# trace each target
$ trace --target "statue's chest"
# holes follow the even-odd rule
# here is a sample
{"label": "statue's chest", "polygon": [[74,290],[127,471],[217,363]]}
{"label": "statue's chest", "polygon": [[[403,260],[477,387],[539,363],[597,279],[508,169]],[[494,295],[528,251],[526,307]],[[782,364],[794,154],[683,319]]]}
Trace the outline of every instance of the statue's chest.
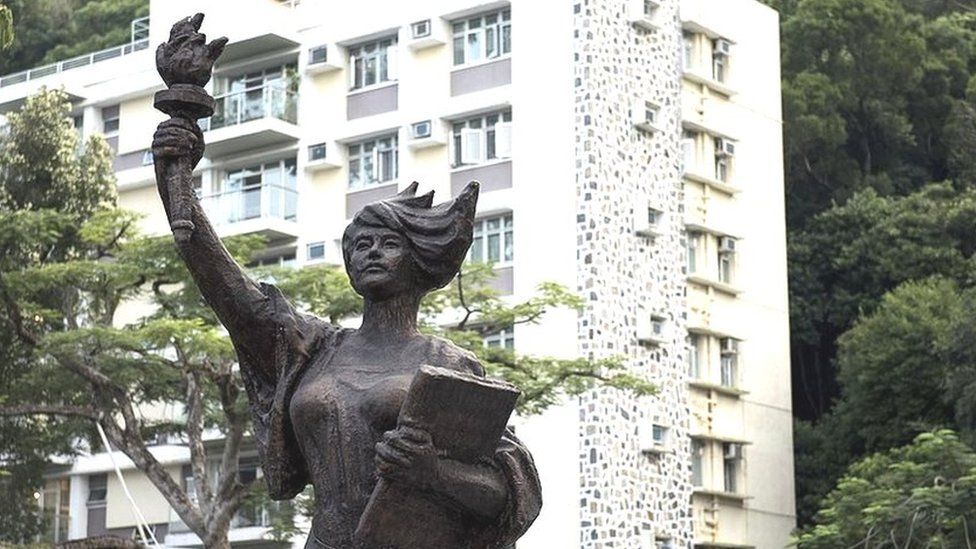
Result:
{"label": "statue's chest", "polygon": [[292,398],[291,407],[292,418],[296,423],[300,421],[307,425],[338,421],[365,424],[376,434],[395,428],[400,408],[406,395],[417,367],[398,364],[356,364],[344,359],[348,357],[337,357],[326,366],[317,368],[313,367],[303,378]]}

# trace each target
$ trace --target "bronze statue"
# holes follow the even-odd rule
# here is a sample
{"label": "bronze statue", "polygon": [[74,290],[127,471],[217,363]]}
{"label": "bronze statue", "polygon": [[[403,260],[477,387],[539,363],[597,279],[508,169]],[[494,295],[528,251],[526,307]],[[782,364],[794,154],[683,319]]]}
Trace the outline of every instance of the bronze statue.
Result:
{"label": "bronze statue", "polygon": [[[203,158],[203,133],[194,121],[213,111],[202,88],[227,40],[221,38],[208,45],[200,29],[202,14],[177,23],[157,54],[158,70],[171,89],[158,93],[156,106],[173,117],[160,124],[152,142],[158,188],[181,255],[203,295],[229,332],[237,352],[254,419],[253,430],[268,487],[273,499],[291,499],[311,483],[315,494],[315,512],[308,548],[487,549],[510,547],[530,526],[541,508],[540,486],[531,455],[509,429],[495,436],[494,453],[474,462],[454,459],[436,446],[430,433],[398,418],[412,381],[424,365],[455,372],[459,378],[483,378],[484,370],[474,356],[445,340],[420,334],[417,328],[418,307],[424,294],[448,284],[456,275],[471,243],[478,184],[473,181],[454,201],[434,206],[432,192],[416,197],[416,182],[393,198],[368,205],[356,214],[341,239],[346,270],[356,291],[365,299],[361,328],[346,330],[295,310],[274,285],[253,282],[226,252],[190,187],[192,169]],[[412,529],[394,542],[377,546],[356,536],[357,525],[380,479],[430,503]],[[383,509],[377,512],[410,514],[411,510]]]}

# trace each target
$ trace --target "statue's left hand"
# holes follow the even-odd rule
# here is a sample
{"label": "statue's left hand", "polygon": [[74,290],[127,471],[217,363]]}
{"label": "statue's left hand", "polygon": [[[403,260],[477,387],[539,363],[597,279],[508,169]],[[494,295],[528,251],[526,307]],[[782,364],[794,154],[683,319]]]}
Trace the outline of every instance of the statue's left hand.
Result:
{"label": "statue's left hand", "polygon": [[192,17],[181,20],[172,27],[169,40],[158,47],[156,54],[157,69],[167,86],[175,84],[192,84],[202,87],[210,80],[214,63],[221,54],[228,41],[228,38],[219,38],[207,44],[205,35],[199,32],[204,18],[204,14],[198,13]]}
{"label": "statue's left hand", "polygon": [[429,491],[436,483],[439,476],[439,456],[429,433],[419,428],[400,426],[395,430],[386,432],[382,441],[376,444],[376,461],[377,474],[388,479],[406,482],[421,490]]}

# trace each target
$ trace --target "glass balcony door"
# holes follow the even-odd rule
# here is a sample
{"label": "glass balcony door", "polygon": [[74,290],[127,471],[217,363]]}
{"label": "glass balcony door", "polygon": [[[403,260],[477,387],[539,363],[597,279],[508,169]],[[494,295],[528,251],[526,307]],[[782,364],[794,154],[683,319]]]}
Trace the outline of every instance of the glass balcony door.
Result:
{"label": "glass balcony door", "polygon": [[219,185],[215,193],[202,198],[204,208],[216,224],[230,224],[258,218],[272,218],[295,221],[297,212],[297,172],[295,158],[265,163],[228,172]]}

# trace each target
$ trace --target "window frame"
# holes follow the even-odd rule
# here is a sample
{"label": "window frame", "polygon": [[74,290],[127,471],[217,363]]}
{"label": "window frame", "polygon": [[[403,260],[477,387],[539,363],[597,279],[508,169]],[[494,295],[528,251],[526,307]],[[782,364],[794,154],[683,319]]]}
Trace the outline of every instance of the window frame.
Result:
{"label": "window frame", "polygon": [[[102,133],[106,138],[119,136],[120,130],[120,104],[116,104],[101,108],[102,122]],[[112,128],[108,129],[111,124]]]}
{"label": "window frame", "polygon": [[[501,9],[490,11],[451,21],[451,32],[452,64],[455,68],[491,62],[510,56],[512,48],[511,7],[506,7]],[[476,57],[471,55],[472,44],[478,49]],[[489,40],[493,46],[494,51],[489,51]]]}
{"label": "window frame", "polygon": [[[475,219],[474,224],[472,244],[468,251],[467,261],[474,263],[491,263],[496,267],[505,267],[513,265],[515,252],[514,237],[514,218],[512,212],[508,212]],[[497,252],[498,260],[493,262],[489,259],[491,252],[491,237],[497,237],[498,248]],[[489,224],[493,221],[498,221],[498,228],[490,228]],[[475,258],[476,253],[481,256]]]}
{"label": "window frame", "polygon": [[[494,348],[514,351],[515,345],[515,333],[514,326],[510,326],[488,334],[486,334],[482,337],[484,347],[490,349]],[[498,345],[492,345],[496,343]]]}
{"label": "window frame", "polygon": [[[88,494],[86,500],[86,504],[90,507],[99,507],[107,504],[107,485],[108,477],[107,473],[103,473],[99,474],[92,474],[88,475]],[[101,486],[94,489],[92,487],[93,480],[97,478],[102,480]],[[97,499],[92,499],[95,491],[101,492],[101,498]]]}
{"label": "window frame", "polygon": [[[481,165],[496,161],[504,161],[512,158],[512,111],[509,107],[501,110],[493,111],[476,116],[458,120],[452,122],[451,137],[451,168],[458,168]],[[471,143],[476,141],[478,150],[473,152]],[[473,158],[475,152],[477,157]]]}
{"label": "window frame", "polygon": [[[396,183],[398,178],[399,162],[399,145],[398,132],[389,133],[347,144],[347,191],[354,191]],[[366,179],[368,174],[372,174],[372,179]],[[392,164],[388,171],[386,168],[388,163]],[[382,179],[388,173],[388,178]]]}
{"label": "window frame", "polygon": [[[385,85],[389,83],[398,81],[397,67],[398,61],[399,42],[396,34],[386,36],[352,45],[347,48],[349,79],[349,91],[353,92]],[[374,76],[372,82],[367,81],[370,75]]]}

